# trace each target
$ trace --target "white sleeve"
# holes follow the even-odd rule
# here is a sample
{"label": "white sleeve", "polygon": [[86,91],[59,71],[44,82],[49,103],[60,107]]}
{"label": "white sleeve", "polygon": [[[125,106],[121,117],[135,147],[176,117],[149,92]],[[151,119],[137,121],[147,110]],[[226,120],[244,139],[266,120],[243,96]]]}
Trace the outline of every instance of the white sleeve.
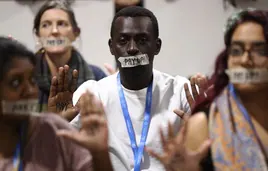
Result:
{"label": "white sleeve", "polygon": [[75,106],[76,104],[79,100],[82,94],[86,92],[87,90],[96,95],[97,97],[99,93],[97,88],[97,84],[98,82],[94,80],[88,80],[78,87],[78,89],[74,92],[73,97],[73,105]]}
{"label": "white sleeve", "polygon": [[70,123],[73,127],[79,130],[81,127],[80,118],[80,114],[78,114]]}
{"label": "white sleeve", "polygon": [[180,108],[181,106],[180,110],[184,111],[184,112],[189,114],[190,112],[191,114],[191,110],[189,104],[187,100],[186,95],[184,88],[184,84],[187,83],[188,83],[188,85],[190,89],[190,93],[192,94],[191,90],[190,81],[184,77],[178,76],[175,77],[176,83],[175,88],[177,89],[175,90],[177,98],[180,102]]}
{"label": "white sleeve", "polygon": [[[75,106],[76,104],[79,100],[82,94],[86,92],[87,90],[91,92],[97,96],[98,96],[97,82],[94,80],[90,80],[85,82],[80,86],[79,86],[77,90],[74,92],[73,97],[73,105]],[[78,129],[80,129],[81,126],[80,121],[80,114],[79,114],[69,123],[73,126]]]}

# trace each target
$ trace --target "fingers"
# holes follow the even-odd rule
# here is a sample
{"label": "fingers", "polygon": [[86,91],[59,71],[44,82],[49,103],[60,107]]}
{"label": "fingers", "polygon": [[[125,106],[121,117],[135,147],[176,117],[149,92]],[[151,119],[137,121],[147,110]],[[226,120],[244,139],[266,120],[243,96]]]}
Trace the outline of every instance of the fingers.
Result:
{"label": "fingers", "polygon": [[145,147],[145,151],[151,156],[155,158],[161,162],[165,161],[164,160],[164,156],[163,156],[159,154],[158,154],[151,149],[149,149]]}
{"label": "fingers", "polygon": [[63,80],[64,80],[63,83],[63,91],[68,91],[69,87],[69,73],[68,75],[69,71],[69,66],[68,65],[64,65],[64,69]]}
{"label": "fingers", "polygon": [[13,36],[9,34],[8,37],[9,39],[17,41],[17,39],[13,37]]}
{"label": "fingers", "polygon": [[51,81],[50,91],[49,96],[49,98],[55,97],[57,93],[57,78],[58,77],[54,76]]}
{"label": "fingers", "polygon": [[204,79],[200,78],[197,78],[196,81],[197,85],[199,89],[199,94],[202,95],[203,95],[205,90],[205,86],[204,83],[205,85]]}
{"label": "fingers", "polygon": [[189,90],[188,84],[186,82],[184,85],[185,95],[186,93],[186,98],[188,102],[191,109],[194,107],[195,102]]}
{"label": "fingers", "polygon": [[174,113],[182,119],[184,120],[185,112],[181,110],[177,109],[173,110]]}
{"label": "fingers", "polygon": [[88,91],[82,95],[79,101],[79,107],[81,111],[81,116],[85,116],[95,114],[99,115],[103,115],[105,114],[103,105],[102,105],[101,101],[96,98],[93,94]]}
{"label": "fingers", "polygon": [[214,89],[214,85],[210,85],[205,92],[207,97],[210,98],[212,95],[213,97],[214,91],[213,92]]}
{"label": "fingers", "polygon": [[170,140],[174,138],[174,131],[172,126],[170,122],[168,122],[168,139]]}
{"label": "fingers", "polygon": [[206,157],[208,153],[212,143],[212,140],[207,140],[198,148],[197,152],[197,156],[198,160],[201,160]]}
{"label": "fingers", "polygon": [[65,76],[64,72],[64,68],[62,67],[59,68],[58,79],[58,85],[57,90],[58,92],[62,92],[63,91],[64,79],[64,74]]}
{"label": "fingers", "polygon": [[183,126],[185,121],[186,122],[188,120],[189,116],[189,114],[187,114],[183,111],[178,109],[175,109],[173,112],[179,116],[182,120],[179,125],[179,129],[177,130],[180,130]]}
{"label": "fingers", "polygon": [[73,70],[72,74],[72,78],[70,90],[73,94],[74,93],[77,87],[78,77],[78,72],[75,68],[75,70]]}
{"label": "fingers", "polygon": [[57,136],[63,137],[73,141],[78,144],[80,145],[84,144],[82,143],[83,141],[83,136],[76,131],[63,130],[59,130],[58,132],[57,130]]}
{"label": "fingers", "polygon": [[116,71],[110,64],[106,63],[105,62],[104,66],[110,75],[114,74]]}
{"label": "fingers", "polygon": [[89,116],[82,118],[81,121],[82,129],[86,131],[90,131],[90,129],[99,127],[107,127],[107,122],[105,118],[99,115],[89,115]]}
{"label": "fingers", "polygon": [[64,65],[64,67],[60,67],[59,69],[58,78],[58,92],[69,91],[73,93],[75,92],[73,91],[75,91],[77,87],[78,76],[78,72],[75,68],[72,72],[72,78],[70,88],[69,86],[70,80],[69,75],[69,71],[70,69],[68,65]]}
{"label": "fingers", "polygon": [[162,128],[160,128],[159,131],[161,141],[163,149],[166,150],[167,150],[167,149],[166,145],[167,141],[164,136],[164,134]]}
{"label": "fingers", "polygon": [[184,122],[183,122],[178,134],[176,138],[176,142],[179,144],[184,144],[185,142],[188,124],[188,118],[186,115],[185,118]]}
{"label": "fingers", "polygon": [[208,89],[208,81],[205,75],[199,74],[197,74],[196,77],[197,84],[199,89],[199,95],[203,97],[206,97],[205,91]]}
{"label": "fingers", "polygon": [[75,107],[71,107],[73,108],[68,108],[67,110],[62,112],[61,115],[61,116],[67,120],[68,121],[70,121],[76,117],[74,116],[77,116],[79,112],[79,109]]}
{"label": "fingers", "polygon": [[195,77],[191,77],[190,81],[191,87],[192,92],[194,100],[196,100],[198,96],[198,92],[196,87],[197,83],[197,79]]}

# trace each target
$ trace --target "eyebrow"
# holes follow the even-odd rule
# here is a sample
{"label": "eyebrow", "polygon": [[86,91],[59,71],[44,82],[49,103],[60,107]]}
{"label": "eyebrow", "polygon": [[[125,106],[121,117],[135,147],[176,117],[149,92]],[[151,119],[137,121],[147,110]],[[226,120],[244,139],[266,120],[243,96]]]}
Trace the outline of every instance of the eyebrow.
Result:
{"label": "eyebrow", "polygon": [[[47,19],[40,22],[41,23],[48,23],[52,21]],[[69,22],[67,21],[69,20],[61,19],[57,19],[57,21]]]}
{"label": "eyebrow", "polygon": [[[263,41],[254,41],[250,42],[251,44],[256,45],[260,45],[267,44],[267,42]],[[234,41],[230,43],[232,44],[230,45],[243,45],[246,43],[242,41]]]}

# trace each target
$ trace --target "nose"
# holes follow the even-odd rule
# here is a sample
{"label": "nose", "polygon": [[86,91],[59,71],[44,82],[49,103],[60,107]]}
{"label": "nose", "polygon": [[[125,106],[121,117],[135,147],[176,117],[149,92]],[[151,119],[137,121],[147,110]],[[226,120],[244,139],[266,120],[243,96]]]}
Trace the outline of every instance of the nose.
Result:
{"label": "nose", "polygon": [[52,27],[52,34],[55,35],[59,34],[59,31],[57,25],[54,24]]}
{"label": "nose", "polygon": [[139,49],[138,49],[135,41],[133,40],[132,39],[129,43],[128,50],[127,48],[127,53],[132,56],[137,55],[139,53]]}
{"label": "nose", "polygon": [[38,89],[36,85],[37,84],[34,84],[29,82],[27,83],[26,83],[23,93],[23,97],[26,99],[37,98],[38,94]]}
{"label": "nose", "polygon": [[244,67],[248,68],[253,66],[253,63],[252,56],[250,52],[251,51],[246,51],[242,57],[241,58],[241,65]]}

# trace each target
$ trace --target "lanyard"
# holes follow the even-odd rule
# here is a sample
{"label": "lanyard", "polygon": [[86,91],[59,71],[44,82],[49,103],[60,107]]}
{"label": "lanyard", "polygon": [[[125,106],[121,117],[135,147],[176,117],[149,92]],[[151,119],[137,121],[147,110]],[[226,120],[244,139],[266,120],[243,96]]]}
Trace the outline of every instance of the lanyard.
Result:
{"label": "lanyard", "polygon": [[16,171],[23,171],[23,163],[21,157],[21,151],[22,147],[21,147],[23,135],[23,127],[21,127],[20,130],[20,136],[19,141],[16,146],[15,153],[13,157],[13,170]]}
{"label": "lanyard", "polygon": [[134,171],[140,171],[140,166],[145,144],[147,137],[151,119],[150,115],[151,115],[152,94],[152,81],[150,84],[147,89],[146,100],[145,112],[144,117],[142,132],[140,140],[139,148],[137,146],[135,134],[132,123],[130,117],[126,100],[124,94],[120,79],[120,73],[118,73],[117,78],[117,84],[119,95],[121,106],[125,121],[128,132],[135,161],[134,166]]}
{"label": "lanyard", "polygon": [[238,105],[238,106],[242,113],[244,117],[250,125],[251,129],[252,129],[254,134],[256,137],[261,149],[262,150],[265,157],[266,158],[267,158],[265,150],[258,135],[256,130],[254,126],[250,116],[249,115],[247,111],[243,105],[238,98],[238,97],[235,91],[233,84],[229,84],[229,87],[228,87],[231,94],[234,98],[234,99]]}

